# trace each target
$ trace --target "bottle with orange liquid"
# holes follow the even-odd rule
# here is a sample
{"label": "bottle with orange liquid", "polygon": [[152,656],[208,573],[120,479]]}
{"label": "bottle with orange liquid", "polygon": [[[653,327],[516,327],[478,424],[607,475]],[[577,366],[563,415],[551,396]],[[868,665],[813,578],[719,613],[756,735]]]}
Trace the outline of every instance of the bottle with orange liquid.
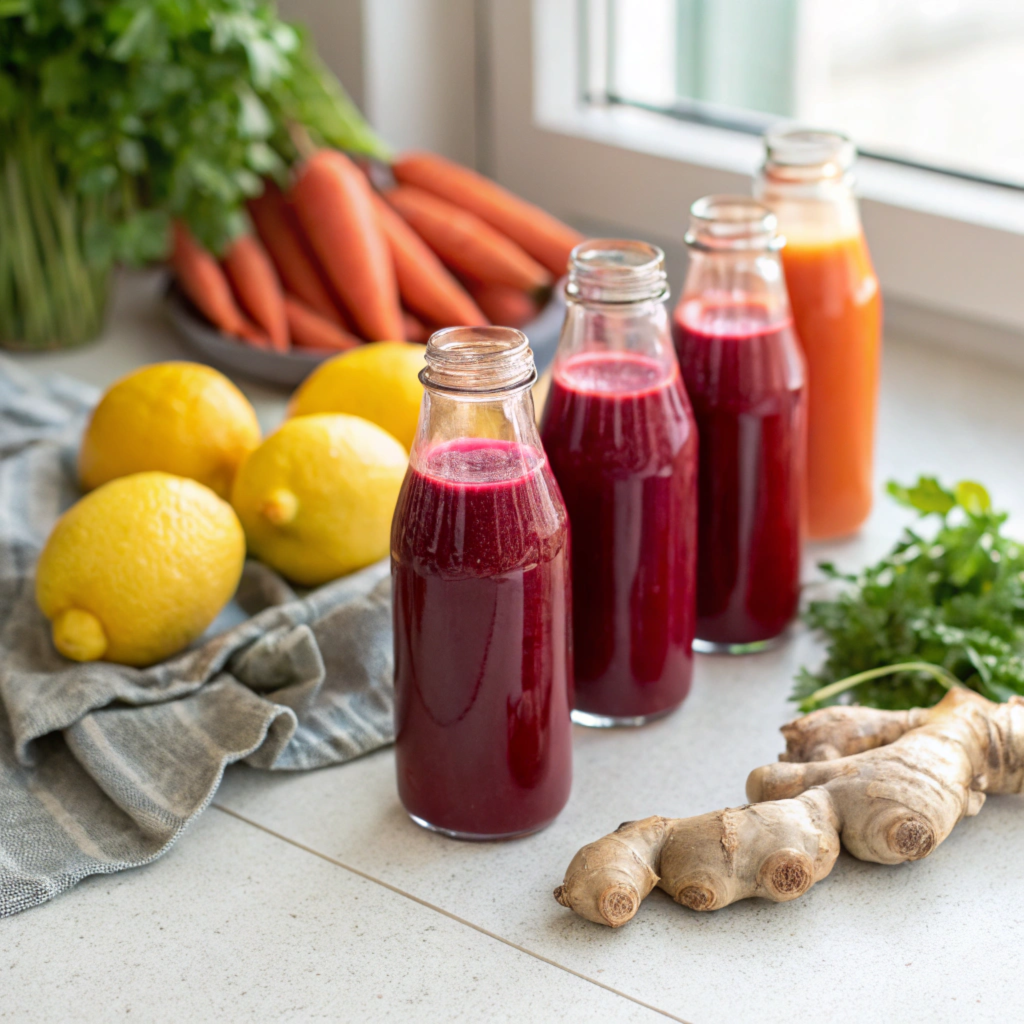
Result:
{"label": "bottle with orange liquid", "polygon": [[870,513],[873,495],[873,453],[881,342],[881,295],[862,230],[857,203],[852,190],[851,170],[856,154],[852,142],[840,133],[783,126],[766,134],[766,159],[755,183],[755,196],[774,211],[786,243],[781,255],[796,331],[806,358],[808,386],[807,526],[812,539],[837,538],[857,531]]}

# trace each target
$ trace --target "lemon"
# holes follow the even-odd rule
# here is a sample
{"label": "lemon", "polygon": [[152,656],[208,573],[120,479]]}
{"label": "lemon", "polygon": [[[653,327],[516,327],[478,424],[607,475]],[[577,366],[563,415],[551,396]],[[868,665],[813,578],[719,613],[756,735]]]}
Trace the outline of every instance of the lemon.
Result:
{"label": "lemon", "polygon": [[287,421],[243,462],[233,487],[232,502],[244,527],[251,552],[290,579],[306,586],[315,586],[381,559],[388,554],[392,515],[407,466],[406,452],[394,437],[369,421],[348,414],[303,416]]}
{"label": "lemon", "polygon": [[191,362],[175,361],[146,366],[117,381],[101,398],[86,429],[79,456],[79,473],[82,486],[87,491],[118,477],[149,470],[157,470],[197,480],[227,499],[238,464],[260,442],[260,430],[252,405],[229,379],[210,367]]}
{"label": "lemon", "polygon": [[322,363],[296,391],[289,406],[289,415],[293,417],[323,413],[344,413],[364,418],[388,431],[409,451],[415,438],[423,390],[417,376],[424,365],[424,345],[402,342],[375,342],[352,349]]}
{"label": "lemon", "polygon": [[534,385],[532,389],[532,394],[535,410],[535,415],[538,425],[542,418],[544,409],[551,385],[552,379],[552,369],[549,367],[539,378]]}
{"label": "lemon", "polygon": [[53,642],[60,653],[76,661],[106,660],[134,666],[148,665],[168,657],[201,635],[236,590],[245,557],[244,534],[232,508],[206,487],[194,481],[159,472],[145,472],[113,480],[82,498],[58,520],[41,554],[36,571],[36,603],[52,624]]}

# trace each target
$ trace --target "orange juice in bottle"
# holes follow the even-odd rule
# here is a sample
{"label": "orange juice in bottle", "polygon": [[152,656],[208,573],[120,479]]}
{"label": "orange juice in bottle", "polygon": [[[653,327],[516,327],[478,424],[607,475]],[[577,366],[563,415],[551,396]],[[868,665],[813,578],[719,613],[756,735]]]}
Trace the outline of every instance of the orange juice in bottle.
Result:
{"label": "orange juice in bottle", "polygon": [[766,134],[766,159],[755,185],[755,195],[775,212],[786,243],[781,255],[796,331],[807,361],[808,394],[807,516],[809,537],[819,539],[838,537],[857,531],[869,514],[873,496],[873,451],[881,342],[881,296],[862,230],[850,172],[856,153],[849,139],[835,132],[783,127]]}

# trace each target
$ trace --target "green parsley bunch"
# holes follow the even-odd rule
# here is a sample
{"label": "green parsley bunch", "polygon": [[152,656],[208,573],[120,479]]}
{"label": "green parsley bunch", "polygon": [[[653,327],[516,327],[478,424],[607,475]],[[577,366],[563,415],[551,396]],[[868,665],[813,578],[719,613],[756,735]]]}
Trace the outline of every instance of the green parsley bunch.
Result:
{"label": "green parsley bunch", "polygon": [[907,529],[888,555],[857,574],[844,574],[828,563],[819,566],[827,577],[846,586],[835,599],[812,601],[803,615],[806,622],[827,640],[827,659],[817,672],[802,668],[793,695],[803,711],[848,700],[879,708],[902,709],[935,704],[952,684],[961,683],[998,702],[1024,692],[1024,548],[1002,532],[1007,514],[993,511],[988,492],[979,484],[965,480],[948,491],[934,478],[922,476],[914,487],[890,483],[887,492],[901,504],[919,512],[919,524]]}
{"label": "green parsley bunch", "polygon": [[263,176],[281,176],[297,155],[289,132],[299,127],[315,141],[380,158],[388,154],[300,31],[279,19],[273,4],[262,0],[0,0],[0,339],[42,345],[46,335],[73,331],[91,290],[115,261],[136,266],[166,255],[171,219],[182,218],[205,245],[218,252],[245,227],[244,202],[261,191]]}

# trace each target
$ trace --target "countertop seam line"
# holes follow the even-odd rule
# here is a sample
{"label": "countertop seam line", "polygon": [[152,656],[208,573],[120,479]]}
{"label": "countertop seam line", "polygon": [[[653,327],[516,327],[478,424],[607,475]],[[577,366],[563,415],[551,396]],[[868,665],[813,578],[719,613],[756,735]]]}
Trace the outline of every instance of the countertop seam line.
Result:
{"label": "countertop seam line", "polygon": [[525,947],[368,873],[293,839],[214,801],[211,807],[303,851],[350,872],[372,883],[376,884],[522,953],[663,1016],[680,1024],[692,1024],[687,1021],[653,1005]]}

